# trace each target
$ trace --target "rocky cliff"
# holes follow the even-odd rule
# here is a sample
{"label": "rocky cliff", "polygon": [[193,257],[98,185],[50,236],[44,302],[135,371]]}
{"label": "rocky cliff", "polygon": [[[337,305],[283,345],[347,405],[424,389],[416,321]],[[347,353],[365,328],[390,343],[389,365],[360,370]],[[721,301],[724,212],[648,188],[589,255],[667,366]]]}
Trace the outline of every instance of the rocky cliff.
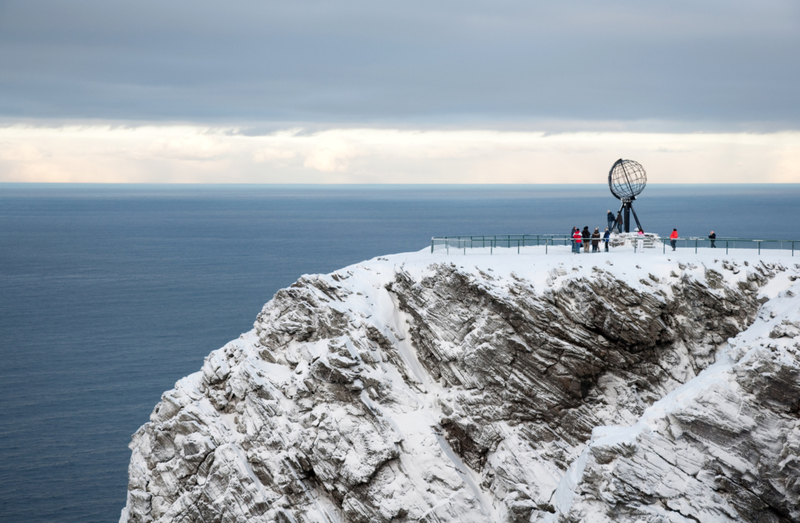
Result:
{"label": "rocky cliff", "polygon": [[800,521],[800,296],[800,265],[738,256],[723,257],[614,254],[527,256],[444,256],[421,252],[375,259],[326,275],[305,276],[267,302],[251,331],[208,355],[201,371],[183,379],[165,393],[146,424],[133,436],[128,497],[120,522],[534,522],[538,521],[767,522]]}

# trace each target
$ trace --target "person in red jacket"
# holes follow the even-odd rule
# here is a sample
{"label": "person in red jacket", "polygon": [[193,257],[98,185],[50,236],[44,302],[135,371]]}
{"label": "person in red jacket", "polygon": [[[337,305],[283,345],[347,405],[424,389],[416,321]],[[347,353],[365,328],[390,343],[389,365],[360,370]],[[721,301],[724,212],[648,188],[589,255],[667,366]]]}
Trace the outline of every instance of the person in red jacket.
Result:
{"label": "person in red jacket", "polygon": [[675,227],[670,235],[670,243],[673,251],[675,251],[678,237],[678,233],[676,228],[675,230]]}
{"label": "person in red jacket", "polygon": [[574,229],[573,236],[574,241],[573,243],[575,247],[574,250],[575,253],[580,253],[580,251],[582,243],[582,235],[580,229],[576,228]]}

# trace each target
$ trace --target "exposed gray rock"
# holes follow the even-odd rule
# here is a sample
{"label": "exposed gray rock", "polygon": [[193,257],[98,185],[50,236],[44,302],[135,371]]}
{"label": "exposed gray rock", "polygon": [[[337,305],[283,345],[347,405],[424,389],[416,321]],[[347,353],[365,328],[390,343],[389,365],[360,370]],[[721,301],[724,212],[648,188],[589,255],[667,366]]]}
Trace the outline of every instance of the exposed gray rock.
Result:
{"label": "exposed gray rock", "polygon": [[[763,308],[765,285],[788,289],[797,271],[775,264],[694,258],[625,260],[599,267],[560,256],[542,260],[537,268],[525,257],[491,259],[466,268],[413,253],[368,262],[325,276],[306,276],[274,297],[259,315],[254,330],[207,356],[202,371],[185,378],[163,396],[147,423],[133,436],[128,501],[121,522],[238,521],[346,522],[455,521],[690,521],[694,520],[787,521],[799,518],[797,468],[800,374],[788,348],[798,342],[797,317],[771,303],[798,303],[788,290]],[[729,368],[730,388],[714,381],[684,405],[660,416],[651,413],[671,395],[695,383],[732,337],[739,335]],[[628,427],[628,438],[615,443],[598,426]],[[770,328],[749,340],[741,334],[754,322]],[[640,431],[644,417],[659,419]]]}
{"label": "exposed gray rock", "polygon": [[634,430],[596,429],[590,447],[572,468],[580,478],[570,489],[564,488],[558,517],[540,515],[542,521],[586,521],[589,514],[592,521],[639,521],[792,522],[800,520],[800,340],[775,342],[750,338],[745,351],[743,346],[730,351],[731,362],[723,361],[697,378],[704,383],[690,383],[648,410]]}

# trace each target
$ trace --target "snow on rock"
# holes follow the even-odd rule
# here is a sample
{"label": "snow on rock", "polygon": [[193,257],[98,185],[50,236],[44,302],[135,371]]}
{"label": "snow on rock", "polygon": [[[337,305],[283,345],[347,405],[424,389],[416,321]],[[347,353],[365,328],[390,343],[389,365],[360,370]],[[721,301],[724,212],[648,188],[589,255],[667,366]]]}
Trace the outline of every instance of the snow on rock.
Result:
{"label": "snow on rock", "polygon": [[154,409],[150,420],[133,435],[127,503],[120,522],[339,522],[734,521],[775,522],[800,520],[800,286],[800,267],[791,258],[673,253],[570,255],[551,248],[550,253],[451,256],[423,252],[381,257],[325,275],[307,275],[275,295],[258,316],[253,330],[208,355],[201,371],[179,381]]}

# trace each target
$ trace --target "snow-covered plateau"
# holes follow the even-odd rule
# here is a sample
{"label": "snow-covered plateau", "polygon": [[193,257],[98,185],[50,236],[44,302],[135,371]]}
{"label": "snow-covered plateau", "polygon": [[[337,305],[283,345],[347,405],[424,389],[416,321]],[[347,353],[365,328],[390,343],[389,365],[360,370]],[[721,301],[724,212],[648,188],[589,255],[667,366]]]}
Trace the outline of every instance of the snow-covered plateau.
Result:
{"label": "snow-covered plateau", "polygon": [[266,304],[251,331],[208,355],[201,370],[176,382],[132,439],[128,497],[120,522],[453,522],[800,522],[800,257],[746,252],[617,252],[579,255],[552,248],[546,256],[541,248],[488,255],[420,252],[379,257],[324,275],[305,275]]}

